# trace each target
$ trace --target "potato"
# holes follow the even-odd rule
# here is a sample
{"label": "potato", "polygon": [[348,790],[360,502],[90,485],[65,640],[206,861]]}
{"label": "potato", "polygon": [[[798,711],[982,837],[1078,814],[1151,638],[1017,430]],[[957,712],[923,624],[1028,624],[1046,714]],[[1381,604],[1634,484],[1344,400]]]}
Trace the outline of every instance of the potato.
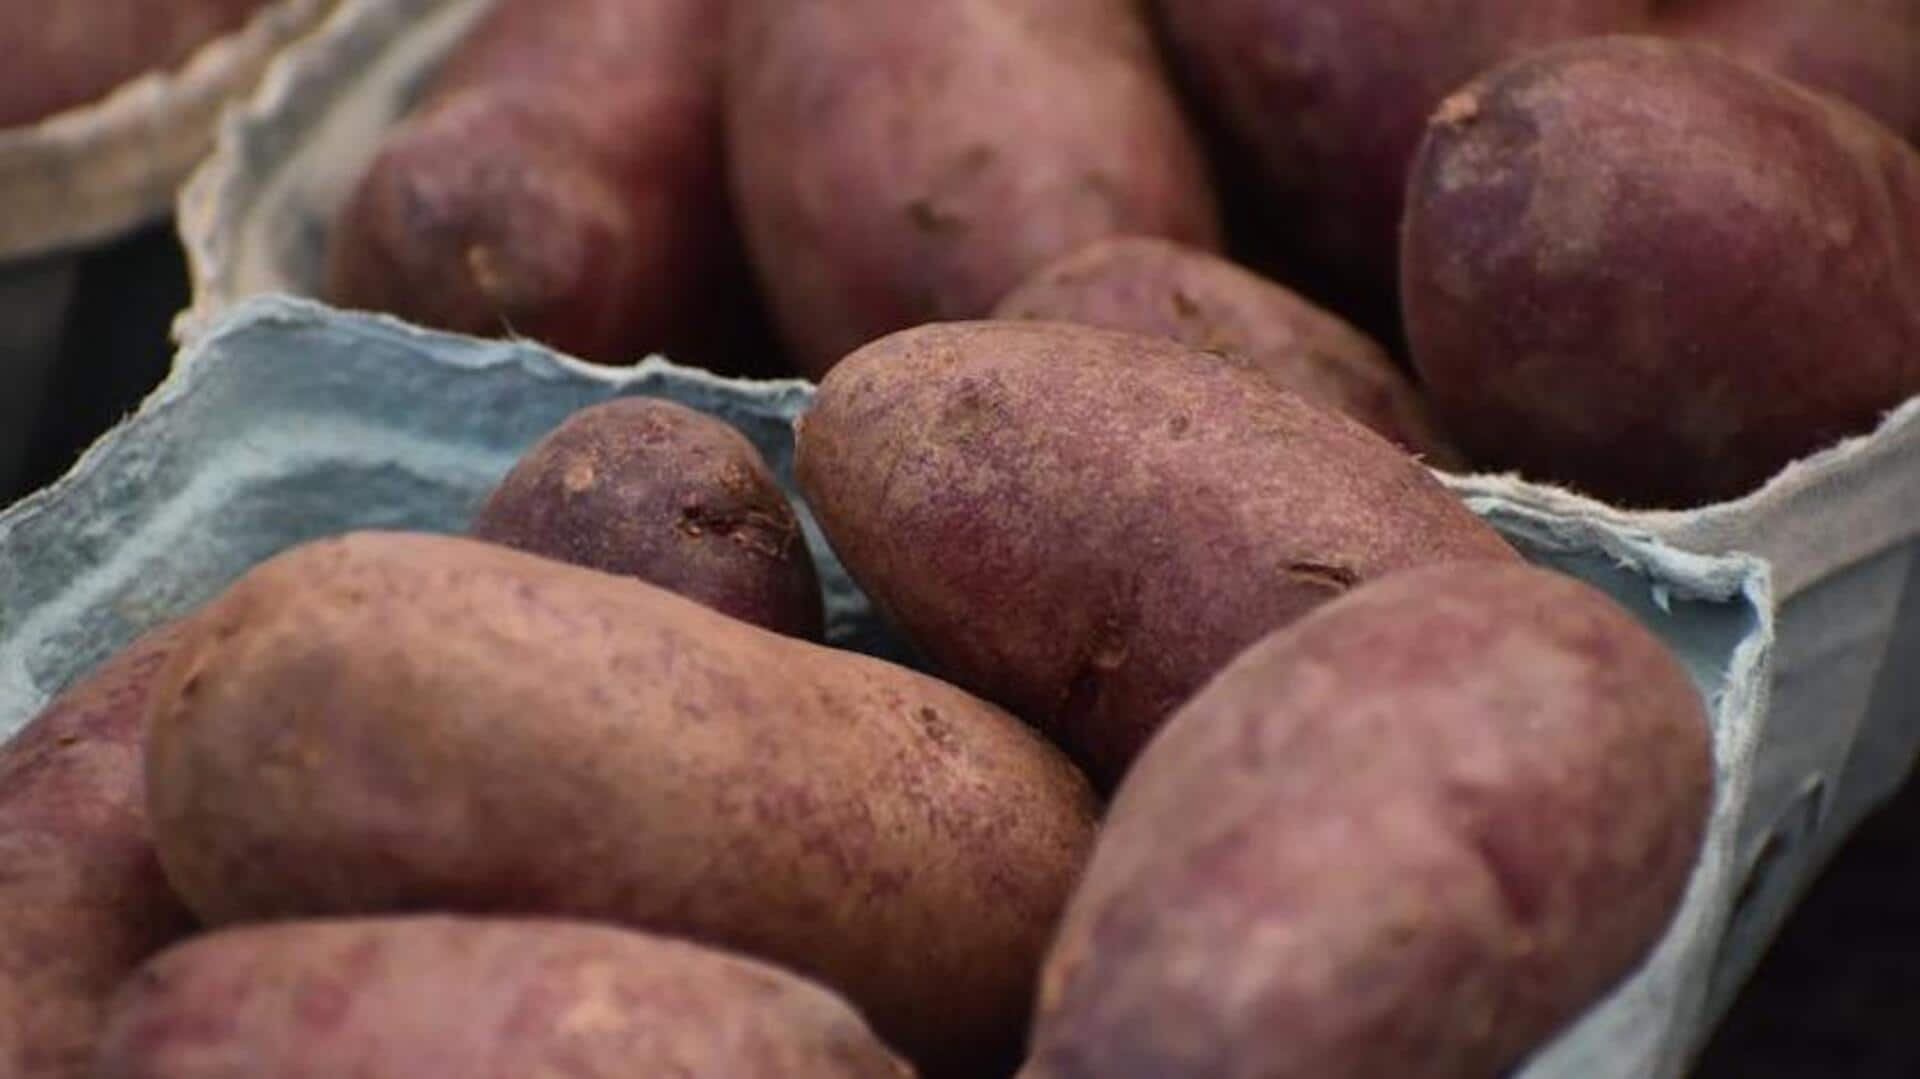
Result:
{"label": "potato", "polygon": [[1530,567],[1481,563],[1413,570],[1361,588],[1248,650],[1174,717],[1123,785],[1046,964],[1029,1079],[1070,1076],[1471,1078],[1508,1074],[1519,1059],[1641,961],[1675,911],[1697,855],[1712,787],[1708,731],[1699,696],[1681,665],[1622,609],[1581,583]]}
{"label": "potato", "polygon": [[1243,359],[1279,386],[1326,410],[1343,413],[1403,448],[1444,466],[1454,458],[1435,431],[1422,400],[1379,345],[1354,327],[1285,288],[1214,255],[1152,238],[1124,237],[1099,241],[1041,269],[1001,302],[994,318],[1072,322],[1164,338]]}
{"label": "potato", "polygon": [[1920,0],[1716,0],[1684,0],[1662,8],[1662,32],[1716,47],[1750,65],[1784,76],[1853,103],[1908,140],[1920,142]]}
{"label": "potato", "polygon": [[520,334],[594,361],[633,362],[652,350],[731,371],[755,366],[741,312],[750,281],[726,199],[720,123],[720,43],[727,4],[710,0],[500,0],[451,56],[416,111],[392,132],[333,226],[326,293],[337,304],[389,312],[422,324],[478,335]]}
{"label": "potato", "polygon": [[147,694],[163,661],[190,639],[187,623],[175,623],[144,636],[73,685],[0,749],[0,1076],[51,1079],[86,1076],[108,997],[120,981],[142,961],[189,930],[192,919],[166,883],[149,838],[141,765]]}
{"label": "potato", "polygon": [[1244,365],[1167,341],[1066,324],[988,322],[934,325],[890,336],[847,358],[825,381],[798,431],[797,478],[836,552],[876,603],[943,673],[1040,727],[1109,787],[1166,716],[1242,648],[1354,585],[1388,572],[1433,561],[1517,557],[1421,466],[1352,421],[1311,407]]}
{"label": "potato", "polygon": [[42,0],[0,0],[0,41],[6,44],[7,63],[0,70],[0,129],[31,124],[68,109],[90,104],[138,76],[183,65],[200,46],[241,27],[272,0],[63,0],[50,4]]}
{"label": "potato", "polygon": [[204,644],[168,665],[149,743],[149,793],[161,861],[190,906],[212,925],[296,916],[430,910],[583,917],[688,937],[762,957],[824,981],[853,1000],[888,1040],[928,1064],[956,1065],[1019,1041],[1041,954],[1090,843],[1096,806],[1084,781],[1064,758],[1009,715],[910,670],[772,634],[651,586],[469,540],[397,534],[362,534],[306,546],[257,567],[207,609]]}
{"label": "potato", "polygon": [[728,128],[732,182],[751,251],[789,349],[802,369],[816,378],[849,351],[889,331],[936,319],[977,318],[1038,267],[1097,238],[1126,233],[1158,235],[1208,249],[1218,244],[1216,213],[1202,158],[1159,68],[1150,31],[1133,0],[951,0],[933,5],[874,0],[735,0],[728,61]]}
{"label": "potato", "polygon": [[1433,120],[1409,189],[1403,293],[1412,352],[1436,409],[1471,457],[1633,506],[1686,506],[1744,495],[1795,458],[1871,428],[1884,412],[1920,390],[1920,154],[1840,103],[1699,49],[1648,39],[1614,38],[1560,47],[1496,70],[1448,100]]}
{"label": "potato", "polygon": [[1201,100],[1256,163],[1274,214],[1293,244],[1304,247],[1336,274],[1384,290],[1393,285],[1398,224],[1407,169],[1427,116],[1444,96],[1492,64],[1548,43],[1633,26],[1643,18],[1651,0],[1350,0],[1157,0],[1172,52]]}
{"label": "potato", "polygon": [[613,928],[565,922],[420,916],[292,923],[226,930],[179,946],[145,966],[120,993],[94,1075],[99,1079],[287,1079],[568,1076],[583,1079],[651,1075],[714,1079],[905,1077],[912,1071],[877,1041],[845,1001],[785,971],[690,944]]}
{"label": "potato", "polygon": [[1920,2],[1912,0],[1382,0],[1156,0],[1172,52],[1202,102],[1256,166],[1270,207],[1264,228],[1279,232],[1282,246],[1301,248],[1345,289],[1391,294],[1397,274],[1397,233],[1409,169],[1427,118],[1445,97],[1488,69],[1548,46],[1602,34],[1668,34],[1713,43],[1743,60],[1842,95],[1913,138],[1920,132]]}
{"label": "potato", "polygon": [[791,505],[754,445],[726,422],[664,399],[623,398],[580,410],[531,449],[488,498],[470,529],[475,537],[555,559],[645,580],[775,632],[817,640],[822,634],[822,599],[811,554]]}

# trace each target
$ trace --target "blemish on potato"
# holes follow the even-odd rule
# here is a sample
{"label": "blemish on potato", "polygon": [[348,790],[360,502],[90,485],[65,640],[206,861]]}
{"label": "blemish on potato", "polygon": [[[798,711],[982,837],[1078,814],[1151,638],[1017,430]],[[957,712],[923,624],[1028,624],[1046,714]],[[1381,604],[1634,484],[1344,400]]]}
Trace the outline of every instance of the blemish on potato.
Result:
{"label": "blemish on potato", "polygon": [[950,751],[958,747],[958,742],[950,725],[935,709],[929,706],[923,706],[913,713],[921,728],[936,747],[945,751]]}
{"label": "blemish on potato", "polygon": [[593,487],[596,481],[596,472],[592,461],[583,457],[578,457],[569,462],[563,474],[563,485],[566,491],[573,494],[578,494],[586,491]]}
{"label": "blemish on potato", "polygon": [[1481,103],[1478,93],[1470,89],[1452,95],[1443,100],[1433,116],[1432,122],[1437,125],[1463,125],[1476,119],[1480,113]]}
{"label": "blemish on potato", "polygon": [[465,261],[471,277],[480,292],[498,301],[505,301],[508,291],[507,278],[497,254],[484,245],[470,245],[465,254]]}
{"label": "blemish on potato", "polygon": [[1309,562],[1293,562],[1286,567],[1285,572],[1294,580],[1337,593],[1352,588],[1360,579],[1358,574],[1350,568],[1334,565]]}
{"label": "blemish on potato", "polygon": [[917,198],[906,204],[905,212],[908,218],[920,232],[935,236],[950,236],[966,232],[967,222],[963,217],[939,207],[929,198]]}

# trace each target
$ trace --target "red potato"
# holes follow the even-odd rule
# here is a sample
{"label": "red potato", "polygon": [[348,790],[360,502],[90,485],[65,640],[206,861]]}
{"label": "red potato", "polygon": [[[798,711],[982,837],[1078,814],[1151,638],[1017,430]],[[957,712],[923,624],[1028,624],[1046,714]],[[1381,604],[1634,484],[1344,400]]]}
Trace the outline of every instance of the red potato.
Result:
{"label": "red potato", "polygon": [[1686,507],[1746,495],[1791,461],[1873,427],[1886,412],[1920,391],[1920,152],[1845,104],[1700,48],[1654,39],[1612,37],[1543,51],[1489,73],[1453,97],[1436,114],[1409,187],[1402,287],[1411,352],[1436,410],[1472,459],[1634,506]]}
{"label": "red potato", "polygon": [[1662,7],[1660,32],[1719,49],[1751,65],[1786,77],[1854,104],[1911,142],[1920,142],[1920,0],[1681,0]]}
{"label": "red potato", "polygon": [[1289,233],[1288,243],[1305,246],[1338,273],[1373,286],[1390,287],[1395,271],[1395,239],[1407,171],[1427,116],[1443,97],[1490,65],[1541,45],[1638,24],[1650,0],[1370,0],[1157,0],[1172,52],[1204,104],[1255,160],[1271,210]]}
{"label": "red potato", "polygon": [[667,400],[635,397],[610,401],[578,411],[526,453],[483,504],[470,531],[477,538],[567,562],[648,581],[737,618],[792,636],[817,639],[823,634],[822,596],[809,546],[784,491],[752,443],[724,421]]}
{"label": "red potato", "polygon": [[763,359],[752,351],[750,283],[726,196],[720,124],[720,49],[727,4],[713,0],[502,0],[480,22],[429,86],[420,107],[393,131],[334,224],[326,294],[338,304],[391,312],[422,324],[479,335],[520,334],[594,361],[632,362],[653,351],[727,370],[759,370]]}
{"label": "red potato", "polygon": [[371,533],[308,544],[255,567],[203,611],[200,644],[171,661],[157,690],[146,766],[156,845],[170,880],[209,926],[285,918],[430,910],[583,918],[685,937],[774,961],[846,994],[886,1038],[931,1071],[974,1077],[1020,1042],[1041,955],[1089,847],[1098,806],[1085,781],[1060,753],[1011,716],[946,684],[880,661],[769,632],[648,584],[457,537]]}
{"label": "red potato", "polygon": [[150,840],[141,761],[147,702],[154,678],[169,656],[187,644],[193,631],[183,622],[147,634],[70,687],[0,749],[0,1076],[57,1079],[85,1076],[111,991],[143,960],[190,931],[192,918],[167,883]]}
{"label": "red potato", "polygon": [[1047,962],[1027,1079],[1482,1079],[1503,1074],[1637,965],[1661,936],[1683,894],[1699,850],[1713,788],[1708,725],[1699,693],[1679,662],[1627,612],[1580,582],[1528,566],[1484,563],[1419,568],[1360,588],[1246,651],[1171,719],[1119,791]]}
{"label": "red potato", "polygon": [[6,63],[0,66],[0,129],[30,124],[68,109],[89,104],[143,74],[174,68],[188,60],[198,48],[241,26],[273,0],[0,0],[0,43],[4,43]]}
{"label": "red potato", "polygon": [[778,968],[683,942],[585,923],[427,917],[284,923],[212,933],[175,948],[143,967],[120,992],[93,1076],[99,1079],[484,1079],[676,1077],[680,1079],[907,1079],[913,1072],[874,1037],[847,1002]]}
{"label": "red potato", "polygon": [[797,429],[796,476],[831,544],[880,610],[946,675],[1045,731],[1109,789],[1167,716],[1244,647],[1362,582],[1429,562],[1518,559],[1510,547],[1417,463],[1356,423],[1307,404],[1241,363],[1159,339],[1061,323],[981,322],[925,326],[884,338],[849,357],[829,375]]}
{"label": "red potato", "polygon": [[930,5],[883,0],[735,0],[728,65],[728,126],[733,188],[760,275],[789,348],[803,371],[817,378],[852,349],[891,331],[934,320],[983,317],[1004,294],[1041,265],[1101,237],[1132,233],[1158,235],[1203,248],[1218,246],[1218,224],[1202,158],[1161,72],[1148,25],[1132,0],[953,0]]}
{"label": "red potato", "polygon": [[1379,345],[1351,325],[1283,287],[1209,253],[1150,238],[1124,237],[1097,242],[1043,268],[997,305],[994,318],[1069,322],[1164,338],[1242,359],[1277,385],[1322,408],[1346,415],[1431,464],[1445,468],[1457,459],[1438,435],[1420,395]]}
{"label": "red potato", "polygon": [[1156,0],[1173,54],[1203,104],[1254,162],[1280,246],[1301,249],[1352,288],[1391,295],[1398,271],[1396,236],[1409,169],[1427,119],[1444,98],[1485,71],[1540,48],[1598,35],[1629,33],[1676,35],[1719,46],[1742,60],[1842,95],[1913,139],[1920,132],[1920,0],[1423,0]]}

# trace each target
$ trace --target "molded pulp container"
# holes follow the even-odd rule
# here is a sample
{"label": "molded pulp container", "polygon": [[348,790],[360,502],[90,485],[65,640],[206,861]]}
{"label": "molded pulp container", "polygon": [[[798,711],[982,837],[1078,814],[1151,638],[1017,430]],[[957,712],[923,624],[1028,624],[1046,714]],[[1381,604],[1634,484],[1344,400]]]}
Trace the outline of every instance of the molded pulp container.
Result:
{"label": "molded pulp container", "polygon": [[[1851,829],[1907,778],[1920,743],[1920,400],[1889,416],[1878,431],[1797,463],[1746,499],[1684,512],[1628,512],[1546,486],[1494,475],[1446,478],[1478,510],[1501,519],[1572,531],[1567,542],[1586,543],[1592,536],[1715,557],[1756,557],[1770,563],[1777,642],[1767,694],[1772,703],[1731,856],[1743,897],[1714,977],[1674,987],[1659,1016],[1640,1015],[1616,1032],[1621,1048],[1566,1075],[1671,1077],[1684,1070],[1807,884]],[[316,294],[332,218],[373,155],[381,132],[406,111],[423,80],[490,0],[348,0],[327,28],[282,57],[184,196],[179,221],[193,267],[194,303],[175,328],[186,342],[201,338],[241,298],[262,293]],[[1560,1057],[1550,1053],[1537,1066],[1547,1075]]]}
{"label": "molded pulp container", "polygon": [[[303,301],[267,297],[245,302],[213,323],[137,416],[104,439],[67,478],[0,516],[0,737],[10,736],[60,687],[146,627],[196,606],[255,563],[301,541],[358,528],[458,531],[518,454],[568,414],[621,393],[667,396],[732,421],[759,446],[791,491],[792,421],[812,398],[808,384],[731,382],[655,359],[632,371],[589,367],[526,343],[488,342],[422,331],[382,317],[340,314]],[[1672,1074],[1701,1035],[1701,1008],[1717,971],[1741,968],[1752,942],[1726,932],[1741,916],[1740,826],[1751,810],[1756,751],[1765,741],[1770,596],[1766,566],[1754,558],[1697,556],[1595,520],[1552,513],[1496,496],[1476,499],[1476,508],[1530,557],[1596,584],[1627,605],[1688,664],[1713,719],[1717,790],[1708,837],[1681,913],[1650,962],[1543,1053],[1525,1074],[1534,1077]],[[834,643],[895,658],[905,656],[806,518],[819,557]]]}

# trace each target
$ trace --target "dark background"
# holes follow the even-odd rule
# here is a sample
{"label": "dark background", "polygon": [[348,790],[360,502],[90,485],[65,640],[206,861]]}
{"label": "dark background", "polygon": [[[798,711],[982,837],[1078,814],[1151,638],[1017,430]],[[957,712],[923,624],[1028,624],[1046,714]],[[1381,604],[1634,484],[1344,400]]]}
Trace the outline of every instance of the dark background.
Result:
{"label": "dark background", "polygon": [[1920,788],[1912,784],[1858,830],[1806,896],[1717,1035],[1696,1073],[1699,1079],[1756,1079],[1773,1076],[1818,1079],[1909,1079],[1920,1076],[1920,841]]}
{"label": "dark background", "polygon": [[170,223],[148,228],[90,254],[82,263],[72,303],[66,315],[61,350],[46,392],[46,405],[33,429],[22,482],[15,491],[0,490],[0,504],[6,504],[57,479],[97,437],[130,412],[163,377],[172,358],[168,334],[173,316],[186,306],[189,296],[184,258]]}
{"label": "dark background", "polygon": [[[1698,1079],[1752,1079],[1777,1076],[1823,1079],[1920,1079],[1920,829],[1920,791],[1912,788],[1862,828],[1812,890],[1771,951],[1700,1063]],[[46,409],[35,428],[24,488],[0,494],[0,505],[58,478],[93,440],[134,408],[164,375],[170,360],[169,325],[188,299],[184,262],[171,226],[157,226],[104,248],[89,258],[83,267]]]}

